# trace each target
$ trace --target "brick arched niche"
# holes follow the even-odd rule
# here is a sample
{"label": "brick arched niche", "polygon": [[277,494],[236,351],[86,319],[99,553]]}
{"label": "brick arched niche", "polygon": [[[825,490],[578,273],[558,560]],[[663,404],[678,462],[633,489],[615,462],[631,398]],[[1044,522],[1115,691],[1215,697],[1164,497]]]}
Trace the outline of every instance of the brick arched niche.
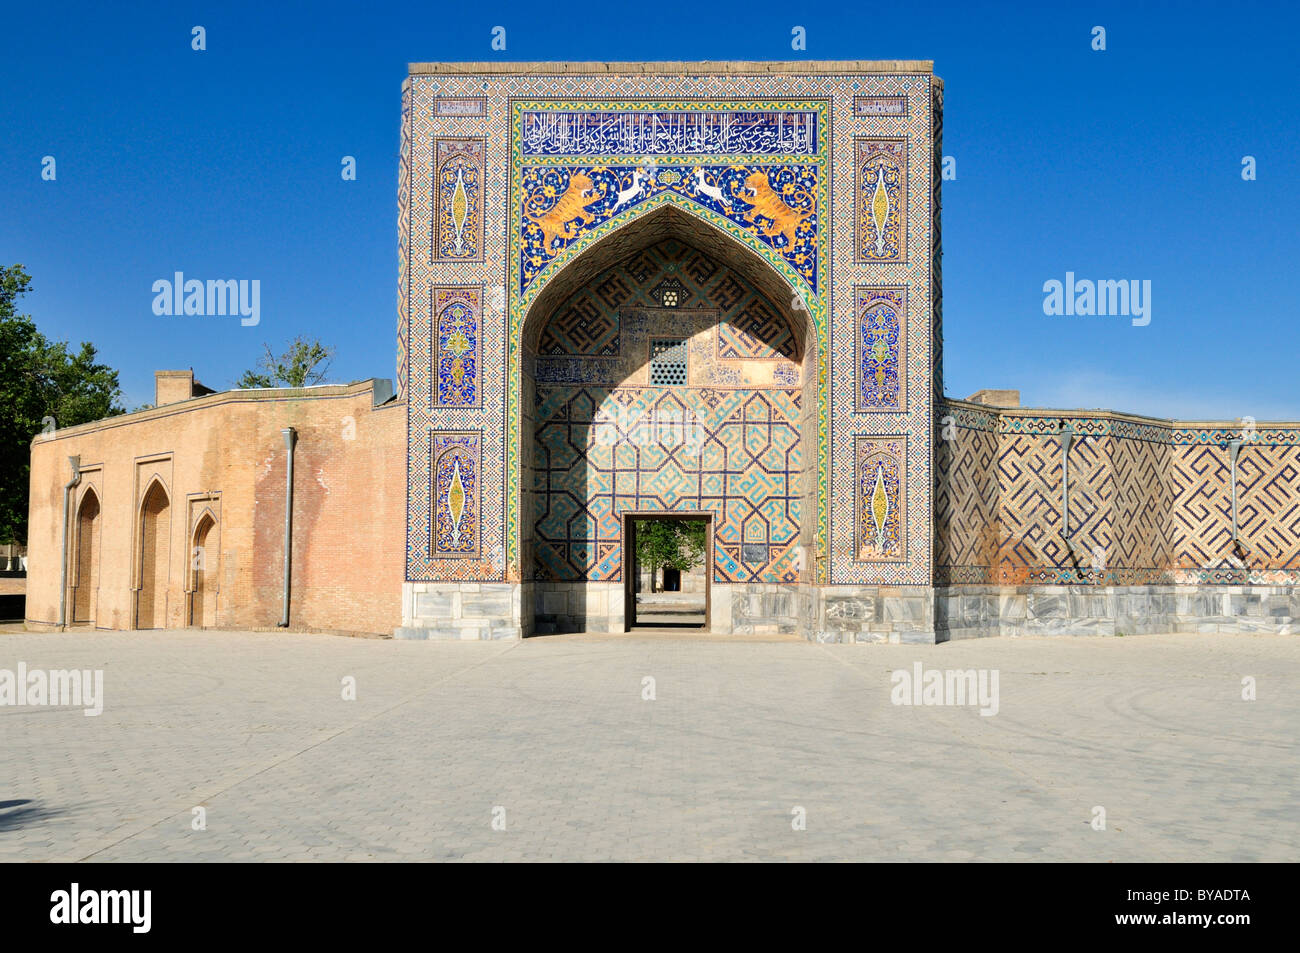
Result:
{"label": "brick arched niche", "polygon": [[529,310],[521,333],[519,527],[523,630],[625,631],[623,521],[629,512],[707,513],[713,525],[711,630],[796,631],[809,582],[816,513],[818,356],[815,327],[793,286],[758,254],[700,218],[666,205],[596,241],[548,280]]}
{"label": "brick arched niche", "polygon": [[136,622],[137,629],[166,628],[170,556],[169,540],[171,523],[169,495],[161,479],[155,478],[150,484],[142,499],[138,516],[139,536],[139,550]]}
{"label": "brick arched niche", "polygon": [[78,506],[75,527],[71,606],[73,623],[95,623],[100,572],[99,560],[102,525],[100,500],[93,486],[86,489]]}
{"label": "brick arched niche", "polygon": [[197,522],[191,539],[189,574],[189,625],[193,627],[208,628],[217,626],[217,601],[219,589],[218,577],[219,549],[214,545],[217,541],[217,520],[211,509],[205,508]]}

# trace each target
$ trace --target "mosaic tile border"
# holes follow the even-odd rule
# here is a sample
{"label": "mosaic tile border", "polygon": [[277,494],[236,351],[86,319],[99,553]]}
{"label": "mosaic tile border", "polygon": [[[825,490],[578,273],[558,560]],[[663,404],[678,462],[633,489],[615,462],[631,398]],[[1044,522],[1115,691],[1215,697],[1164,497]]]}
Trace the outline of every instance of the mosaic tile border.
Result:
{"label": "mosaic tile border", "polygon": [[[834,463],[831,498],[848,500],[856,491],[852,454],[844,451],[844,443],[858,434],[908,433],[908,561],[894,563],[858,562],[856,519],[835,509],[831,512],[830,586],[932,586],[934,551],[934,449],[936,366],[942,334],[934,282],[938,276],[935,251],[939,184],[930,177],[934,166],[933,136],[939,124],[936,76],[921,82],[843,83],[857,95],[908,95],[909,116],[858,116],[836,99],[832,241],[833,353]],[[847,339],[859,334],[856,310],[846,304],[860,285],[897,285],[908,287],[908,353],[906,357],[908,408],[905,412],[860,414],[856,411],[854,352]],[[856,260],[858,187],[855,141],[862,138],[907,140],[907,261],[863,262]]]}
{"label": "mosaic tile border", "polygon": [[400,151],[398,178],[398,284],[397,305],[398,309],[397,330],[397,397],[399,401],[406,399],[408,372],[408,347],[410,316],[410,257],[412,253],[410,238],[411,212],[411,176],[412,172],[411,149],[412,124],[411,117],[412,92],[409,82],[403,84],[401,100]]}

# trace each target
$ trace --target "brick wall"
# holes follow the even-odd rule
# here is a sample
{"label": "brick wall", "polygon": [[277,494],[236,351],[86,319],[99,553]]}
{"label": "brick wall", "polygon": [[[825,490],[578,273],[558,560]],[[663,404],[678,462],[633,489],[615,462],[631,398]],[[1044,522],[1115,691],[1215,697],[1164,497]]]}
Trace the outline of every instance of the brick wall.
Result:
{"label": "brick wall", "polygon": [[[90,619],[99,628],[182,627],[193,619],[223,628],[273,628],[281,618],[286,461],[283,427],[296,428],[290,627],[388,633],[400,623],[405,515],[406,422],[404,405],[395,401],[374,409],[372,381],[297,390],[230,391],[40,436],[32,444],[27,620],[33,625],[58,623],[63,487],[72,475],[67,457],[79,454],[83,478],[71,493],[67,619]],[[196,530],[204,546],[195,554]]]}

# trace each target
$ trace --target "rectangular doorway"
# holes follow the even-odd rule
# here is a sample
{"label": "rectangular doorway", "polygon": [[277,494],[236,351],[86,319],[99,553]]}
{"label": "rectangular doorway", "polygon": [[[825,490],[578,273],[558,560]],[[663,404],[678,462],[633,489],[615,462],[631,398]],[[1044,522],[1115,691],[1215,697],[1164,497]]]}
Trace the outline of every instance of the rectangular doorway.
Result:
{"label": "rectangular doorway", "polygon": [[637,629],[677,629],[707,632],[709,628],[713,563],[713,521],[710,512],[632,512],[623,515],[625,612],[625,632]]}

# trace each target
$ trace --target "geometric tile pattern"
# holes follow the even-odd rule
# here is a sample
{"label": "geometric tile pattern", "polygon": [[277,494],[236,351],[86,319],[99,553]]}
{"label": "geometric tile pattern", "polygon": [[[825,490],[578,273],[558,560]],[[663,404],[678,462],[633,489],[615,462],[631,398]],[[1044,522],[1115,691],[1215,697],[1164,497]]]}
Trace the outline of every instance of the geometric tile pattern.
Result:
{"label": "geometric tile pattern", "polygon": [[[1247,564],[1259,568],[1300,571],[1300,447],[1244,443],[1237,461],[1238,535],[1248,552]],[[1174,564],[1179,569],[1199,568],[1220,563],[1231,539],[1230,461],[1226,449],[1217,446],[1174,446],[1170,480],[1174,519],[1171,529]]]}
{"label": "geometric tile pattern", "polygon": [[483,140],[467,139],[437,139],[436,147],[437,206],[434,219],[437,233],[433,246],[437,260],[476,261],[483,257],[483,183],[486,148]]}
{"label": "geometric tile pattern", "polygon": [[[1104,551],[1104,565],[1114,571],[1139,573],[1145,569],[1167,566],[1171,560],[1173,542],[1169,517],[1174,510],[1174,498],[1169,469],[1169,448],[1157,442],[1113,436],[1108,439],[1109,467],[1113,475],[1109,544]],[[1073,518],[1073,489],[1071,504]]]}
{"label": "geometric tile pattern", "polygon": [[[1034,567],[1074,568],[1076,562],[1062,534],[1062,459],[1060,439],[1054,436],[1023,436],[1003,444],[996,467],[1000,512],[1000,540],[997,568],[999,581],[1011,584],[1035,580],[1028,575]],[[1078,436],[1070,450],[1070,533],[1091,554],[1097,546],[1109,551],[1112,526],[1110,503],[1114,490],[1113,471],[1106,465],[1109,437]]]}
{"label": "geometric tile pattern", "polygon": [[721,582],[791,582],[797,580],[800,500],[796,485],[801,467],[798,390],[738,390],[728,392],[677,387],[539,388],[535,472],[536,485],[535,548],[539,579],[619,581],[622,577],[622,514],[631,511],[707,512],[713,514],[715,580]]}
{"label": "geometric tile pattern", "polygon": [[970,575],[977,575],[980,581],[990,581],[997,561],[999,538],[997,529],[999,516],[998,482],[994,464],[998,449],[997,420],[990,415],[983,415],[990,418],[983,427],[980,421],[968,422],[966,426],[940,426],[940,439],[936,441],[936,471],[939,475],[935,489],[936,570],[943,573],[960,567]]}
{"label": "geometric tile pattern", "polygon": [[[801,368],[795,359],[795,336],[781,312],[742,276],[681,239],[671,238],[654,243],[604,270],[560,306],[540,333],[534,373],[537,380],[534,555],[540,579],[618,581],[622,571],[622,512],[699,510],[713,513],[715,579],[719,581],[794,581],[801,501],[797,488],[803,466],[800,441]],[[608,329],[607,344],[585,355],[565,345],[592,340],[591,326]],[[670,353],[683,363],[678,376],[657,380],[652,367]],[[660,290],[672,280],[678,305],[662,308]],[[686,342],[659,354],[667,341]]]}
{"label": "geometric tile pattern", "polygon": [[797,342],[787,320],[745,278],[710,258],[706,253],[676,239],[668,239],[642,249],[629,260],[604,270],[561,306],[543,328],[538,346],[538,357],[562,356],[574,358],[595,357],[618,358],[623,352],[620,346],[620,314],[628,309],[659,309],[662,298],[655,292],[670,279],[676,282],[678,296],[676,310],[687,316],[699,308],[717,309],[717,358],[723,360],[794,360],[797,356]]}
{"label": "geometric tile pattern", "polygon": [[857,304],[860,317],[860,331],[856,341],[857,353],[856,368],[858,377],[857,406],[858,411],[905,411],[906,363],[906,288],[859,288],[857,294]]}
{"label": "geometric tile pattern", "polygon": [[434,345],[437,387],[436,404],[443,406],[473,407],[479,399],[478,375],[481,364],[481,346],[480,323],[482,292],[480,287],[464,288],[433,288],[436,339]]}
{"label": "geometric tile pattern", "polygon": [[[1239,537],[1248,551],[1241,567],[1232,560],[1232,515],[1228,442],[1244,432],[1229,425],[1193,429],[1173,422],[1114,415],[1087,417],[974,411],[969,405],[954,403],[939,408],[953,425],[937,447],[936,514],[937,580],[943,583],[1160,584],[1284,584],[1300,582],[1300,428],[1264,428],[1244,444],[1238,459]],[[1070,520],[1072,533],[1085,549],[1084,559],[1071,552],[1061,534],[1062,488],[1060,426],[1067,419],[1078,434],[1070,452]]]}
{"label": "geometric tile pattern", "polygon": [[790,326],[771,304],[757,298],[719,326],[718,357],[723,360],[767,360],[796,357],[798,347]]}
{"label": "geometric tile pattern", "polygon": [[[614,320],[619,330],[618,353],[599,356],[541,356],[531,359],[537,384],[607,385],[680,383],[716,389],[767,387],[795,388],[801,385],[803,370],[798,362],[783,356],[741,360],[723,356],[723,334],[727,325],[719,320],[719,311],[711,309],[627,308],[620,310]],[[664,368],[665,359],[673,366],[669,377],[656,378],[656,368]],[[753,337],[755,350],[764,344],[761,337]],[[775,349],[763,347],[765,353],[772,354]]]}
{"label": "geometric tile pattern", "polygon": [[942,144],[943,102],[944,87],[941,80],[932,85],[931,181],[929,191],[932,195],[930,263],[931,281],[931,396],[936,405],[944,400],[943,355],[942,264],[941,191],[944,161]]}
{"label": "geometric tile pattern", "polygon": [[581,296],[567,304],[566,311],[547,324],[538,352],[545,355],[600,356],[615,357],[619,352],[618,304],[627,299],[628,288],[605,281],[599,285],[585,289]]}
{"label": "geometric tile pattern", "polygon": [[411,244],[410,240],[411,168],[411,90],[408,86],[403,88],[401,102],[401,138],[398,185],[398,211],[399,265],[397,302],[398,308],[397,335],[397,398],[402,401],[406,399],[408,360],[408,339],[410,319],[410,289],[409,285]]}

